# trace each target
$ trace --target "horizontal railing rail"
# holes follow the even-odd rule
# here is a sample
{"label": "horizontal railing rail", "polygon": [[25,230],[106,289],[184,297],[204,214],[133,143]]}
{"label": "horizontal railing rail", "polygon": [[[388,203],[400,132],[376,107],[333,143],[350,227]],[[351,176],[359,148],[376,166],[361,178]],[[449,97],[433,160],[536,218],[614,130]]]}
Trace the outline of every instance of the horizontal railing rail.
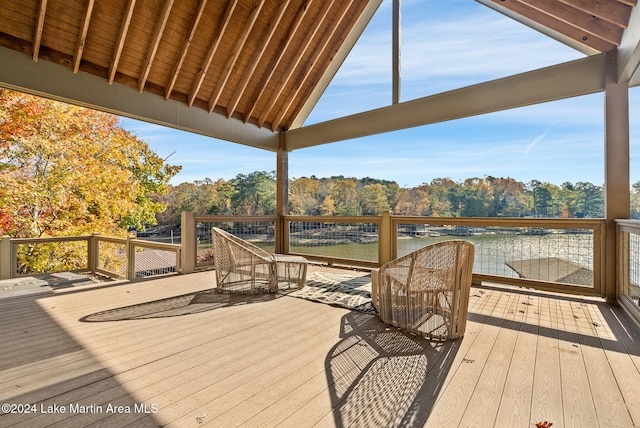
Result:
{"label": "horizontal railing rail", "polygon": [[138,239],[128,239],[127,275],[127,279],[155,276],[181,272],[181,253],[182,249],[181,245],[156,242]]}
{"label": "horizontal railing rail", "polygon": [[[8,270],[3,269],[2,278],[14,278],[31,274],[28,266],[20,268],[18,264],[19,254],[20,249],[26,247],[33,253],[37,247],[47,244],[59,244],[84,243],[81,249],[74,249],[76,253],[80,252],[84,253],[78,258],[72,261],[63,260],[59,259],[54,261],[61,267],[47,273],[52,273],[64,271],[77,272],[85,271],[89,269],[88,256],[91,236],[75,236],[71,237],[56,237],[34,238],[15,238],[3,237],[2,239],[8,243],[7,250],[0,257],[3,259],[8,259]],[[41,253],[30,258],[37,259],[40,264],[52,261],[44,259],[53,259],[51,251],[47,254]]]}
{"label": "horizontal railing rail", "polygon": [[[310,261],[367,268],[376,268],[391,260],[428,244],[449,239],[468,239],[476,246],[476,260],[474,264],[474,283],[483,281],[529,287],[543,290],[586,295],[604,295],[604,219],[482,218],[446,218],[384,215],[378,216],[283,216],[281,221],[275,216],[208,216],[192,215],[192,233],[184,241],[193,241],[196,234],[210,240],[210,227],[217,225],[270,251],[277,249],[278,235],[282,234],[282,253],[306,256]],[[212,258],[197,262],[188,261],[198,268],[211,268]],[[199,239],[197,257],[201,259],[209,243]]]}
{"label": "horizontal railing rail", "polygon": [[[169,244],[133,238],[118,238],[99,235],[72,237],[38,238],[3,238],[0,242],[0,278],[9,278],[20,274],[17,267],[18,248],[53,245],[77,246],[68,250],[75,253],[77,260],[73,268],[117,278],[131,278],[177,272],[188,273],[198,269],[212,269],[211,227],[220,227],[269,251],[303,256],[313,261],[336,265],[376,268],[391,260],[426,245],[448,239],[467,239],[475,244],[474,283],[484,281],[529,287],[545,290],[588,295],[603,295],[604,220],[593,219],[479,218],[444,218],[383,215],[379,216],[222,216],[183,213],[181,244]],[[633,250],[640,223],[620,221],[618,231],[629,235],[619,252]],[[624,268],[630,284],[618,286],[632,297],[636,281],[632,278],[640,269]],[[628,264],[636,255],[626,258]]]}
{"label": "horizontal railing rail", "polygon": [[[8,279],[23,276],[45,273],[55,273],[65,271],[99,274],[112,278],[133,278],[145,276],[153,276],[181,271],[182,247],[176,244],[168,244],[131,238],[119,238],[94,234],[89,236],[70,236],[35,238],[17,238],[3,237],[0,242],[0,279]],[[25,263],[24,267],[19,267],[19,261],[28,257],[32,263]],[[72,246],[80,242],[81,248]],[[39,248],[47,246],[43,251]],[[26,251],[20,251],[27,246]]]}
{"label": "horizontal railing rail", "polygon": [[213,267],[213,257],[211,227],[218,227],[232,233],[237,236],[252,242],[270,252],[275,252],[275,241],[278,218],[277,216],[229,216],[207,215],[193,215],[192,221],[194,225],[193,229],[196,235],[195,243],[196,249],[195,254],[194,269],[200,270]]}
{"label": "horizontal railing rail", "polygon": [[604,291],[604,239],[605,221],[600,219],[550,219],[528,218],[447,218],[391,216],[393,235],[391,257],[396,258],[416,249],[407,239],[419,239],[419,246],[448,239],[465,239],[474,243],[476,250],[473,279],[474,283],[489,282],[530,287],[542,290],[587,295],[603,295]]}
{"label": "horizontal railing rail", "polygon": [[380,244],[380,233],[383,220],[383,216],[285,216],[285,224],[284,247],[289,254],[300,255],[312,260],[322,261],[330,264],[343,264],[366,267],[379,267],[385,256],[380,252],[385,246]]}

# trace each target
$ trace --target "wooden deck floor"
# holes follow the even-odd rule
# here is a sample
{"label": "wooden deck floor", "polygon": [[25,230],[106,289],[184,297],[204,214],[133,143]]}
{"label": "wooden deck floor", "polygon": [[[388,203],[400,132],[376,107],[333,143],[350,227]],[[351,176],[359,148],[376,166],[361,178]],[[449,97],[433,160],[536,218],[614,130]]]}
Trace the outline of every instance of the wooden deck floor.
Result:
{"label": "wooden deck floor", "polygon": [[[206,272],[149,281],[86,287],[0,299],[0,401],[17,413],[0,412],[0,426],[56,426],[287,427],[382,427],[386,426],[471,427],[531,427],[540,422],[548,421],[555,427],[640,427],[640,341],[638,329],[621,310],[598,301],[486,287],[472,289],[467,333],[463,339],[445,344],[430,343],[381,324],[377,317],[287,296],[219,301],[201,299],[203,305],[189,311],[172,309],[165,299],[213,287],[214,273]],[[168,306],[162,316],[144,311],[151,304]]]}

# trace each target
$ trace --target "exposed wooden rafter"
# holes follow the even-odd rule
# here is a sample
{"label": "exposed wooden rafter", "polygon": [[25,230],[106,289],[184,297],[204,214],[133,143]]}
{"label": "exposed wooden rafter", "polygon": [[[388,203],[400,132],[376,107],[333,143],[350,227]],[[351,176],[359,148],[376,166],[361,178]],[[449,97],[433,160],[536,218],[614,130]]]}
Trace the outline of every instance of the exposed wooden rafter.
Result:
{"label": "exposed wooden rafter", "polygon": [[165,88],[165,98],[169,99],[174,86],[177,80],[185,59],[193,41],[197,29],[207,4],[207,0],[200,0],[199,4],[192,21],[187,38],[182,46],[178,59],[173,68],[170,79]]}
{"label": "exposed wooden rafter", "polygon": [[628,21],[631,8],[637,5],[637,0],[559,0],[560,3],[564,3],[581,10],[592,15],[608,21],[612,23],[626,27]]}
{"label": "exposed wooden rafter", "polygon": [[352,50],[360,36],[375,14],[383,0],[370,0],[365,8],[351,16],[358,19],[352,19],[349,23],[349,27],[345,29],[347,35],[342,41],[340,46],[335,52],[331,54],[331,61],[319,77],[315,77],[317,84],[311,87],[311,91],[306,97],[304,104],[298,107],[287,123],[287,130],[303,127],[305,121],[340,68],[344,61]]}
{"label": "exposed wooden rafter", "polygon": [[544,0],[490,0],[491,2],[536,24],[536,29],[551,31],[561,36],[567,37],[588,48],[594,52],[603,52],[615,48],[615,44],[607,41],[597,35],[583,31],[580,27],[562,20],[553,14],[547,13],[541,5]]}
{"label": "exposed wooden rafter", "polygon": [[[305,65],[306,71],[302,78],[302,81],[306,81],[312,72],[322,52],[324,52],[330,41],[334,36],[340,24],[344,22],[346,16],[354,0],[350,0],[347,2],[347,7],[344,8],[340,16],[336,19],[337,25],[333,26],[332,30],[325,33],[318,48],[314,50],[310,59]],[[271,129],[274,130],[280,127],[287,111],[289,110],[301,91],[308,89],[303,85],[297,85],[292,97],[290,94],[287,100],[283,103],[272,124]]]}
{"label": "exposed wooden rafter", "polygon": [[147,79],[160,42],[174,2],[174,0],[165,0],[162,12],[157,22],[145,60],[142,72],[138,81],[138,89],[140,93],[143,91]]}
{"label": "exposed wooden rafter", "polygon": [[300,6],[286,36],[285,41],[277,50],[278,54],[274,61],[272,61],[267,75],[262,77],[257,96],[254,97],[254,101],[245,114],[244,122],[248,122],[251,118],[259,102],[267,87],[267,83],[274,76],[275,72],[282,60],[291,43],[295,40],[295,36],[313,0],[308,0]]}
{"label": "exposed wooden rafter", "polygon": [[243,74],[242,79],[236,89],[230,102],[227,107],[227,118],[231,118],[237,106],[240,99],[246,91],[248,84],[264,54],[266,49],[274,34],[277,28],[280,24],[283,16],[291,0],[287,0],[281,2],[279,7],[274,17],[269,24],[268,31],[261,39],[261,42],[254,55],[251,62],[247,68],[247,72]]}
{"label": "exposed wooden rafter", "polygon": [[191,108],[195,100],[202,85],[223,35],[230,21],[232,15],[238,3],[238,0],[232,0],[228,4],[220,23],[214,35],[213,40],[206,57],[203,62],[198,72],[198,74],[190,92],[188,100],[188,104]]}
{"label": "exposed wooden rafter", "polygon": [[279,72],[279,80],[274,92],[270,94],[269,101],[266,107],[259,118],[258,125],[263,127],[267,117],[283,92],[285,86],[289,83],[294,71],[301,61],[304,52],[306,52],[310,45],[314,37],[320,28],[331,8],[333,1],[326,0],[318,16],[314,19],[314,23],[307,31],[304,39],[298,49],[298,55],[290,63],[287,69],[283,72]]}
{"label": "exposed wooden rafter", "polygon": [[264,6],[265,0],[259,0],[254,4],[250,15],[245,22],[245,26],[240,36],[237,41],[230,58],[226,62],[225,68],[219,78],[215,88],[209,100],[209,114],[213,111],[228,80],[239,56],[242,50],[262,8]]}
{"label": "exposed wooden rafter", "polygon": [[625,26],[604,19],[585,10],[566,3],[559,2],[555,0],[539,0],[534,2],[525,2],[533,7],[548,15],[553,15],[559,20],[567,24],[572,25],[584,32],[600,38],[614,45],[619,44]]}
{"label": "exposed wooden rafter", "polygon": [[77,45],[74,57],[74,61],[73,68],[74,73],[78,73],[83,51],[85,44],[95,0],[87,0],[84,17],[81,27],[80,33],[78,38]]}
{"label": "exposed wooden rafter", "polygon": [[38,61],[39,52],[41,43],[47,6],[47,0],[41,0],[40,2],[39,9],[35,31],[33,38],[33,61]]}
{"label": "exposed wooden rafter", "polygon": [[[68,4],[60,0],[4,1],[0,10],[0,49],[10,49],[33,65],[53,72],[42,63],[58,65],[56,75],[70,74],[59,84],[69,86],[46,85],[35,92],[72,101],[77,93],[85,105],[100,106],[96,94],[107,97],[103,104],[105,110],[119,113],[130,108],[128,103],[154,100],[152,113],[139,103],[131,116],[234,141],[261,148],[291,150],[354,134],[362,118],[380,123],[385,114],[397,115],[396,124],[406,123],[401,115],[428,114],[419,121],[440,120],[433,116],[444,109],[442,102],[456,97],[432,98],[410,106],[436,109],[432,112],[414,112],[408,104],[376,114],[368,114],[314,129],[327,134],[321,137],[291,131],[306,128],[305,121],[383,0],[179,0],[74,0]],[[590,56],[616,51],[618,62],[618,78],[640,86],[640,13],[636,0],[476,0],[506,15]],[[21,83],[0,82],[1,87],[38,88],[42,82],[34,81],[30,86],[15,72],[6,76]],[[286,146],[274,145],[271,136],[287,130]],[[473,97],[496,85],[463,91]],[[49,79],[45,75],[26,67],[32,79]],[[502,98],[512,96],[507,87],[499,86]],[[125,94],[130,100],[111,99]]]}
{"label": "exposed wooden rafter", "polygon": [[114,48],[109,68],[109,76],[108,78],[109,84],[113,83],[118,67],[125,41],[136,4],[136,0],[129,0],[122,20]]}
{"label": "exposed wooden rafter", "polygon": [[591,54],[609,51],[619,46],[623,32],[628,22],[632,4],[636,0],[479,0],[478,1],[504,13],[509,16],[564,42]]}

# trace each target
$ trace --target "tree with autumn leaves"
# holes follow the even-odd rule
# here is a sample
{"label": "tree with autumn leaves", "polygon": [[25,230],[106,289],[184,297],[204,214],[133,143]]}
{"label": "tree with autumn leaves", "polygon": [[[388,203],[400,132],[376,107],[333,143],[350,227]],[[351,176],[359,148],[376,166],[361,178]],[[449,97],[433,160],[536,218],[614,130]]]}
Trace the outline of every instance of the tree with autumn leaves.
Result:
{"label": "tree with autumn leaves", "polygon": [[148,224],[155,224],[155,215],[166,208],[156,197],[166,193],[169,181],[182,167],[169,165],[152,151],[145,142],[118,126],[118,117],[113,115],[46,99],[0,89],[0,233],[14,237],[76,236],[95,232],[123,237],[128,228],[140,228]]}

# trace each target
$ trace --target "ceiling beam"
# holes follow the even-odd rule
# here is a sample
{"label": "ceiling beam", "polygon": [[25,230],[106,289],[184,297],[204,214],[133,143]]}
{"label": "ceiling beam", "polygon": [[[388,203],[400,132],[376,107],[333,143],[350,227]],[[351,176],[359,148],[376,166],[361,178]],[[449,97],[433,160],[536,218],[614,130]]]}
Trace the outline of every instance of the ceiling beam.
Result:
{"label": "ceiling beam", "polygon": [[136,0],[129,0],[125,13],[123,17],[117,39],[115,44],[109,69],[109,76],[108,80],[109,84],[112,84],[115,78],[121,55],[134,11]]}
{"label": "ceiling beam", "polygon": [[597,15],[576,7],[569,3],[556,0],[522,0],[522,2],[533,8],[542,12],[547,15],[552,16],[565,23],[576,28],[581,31],[598,37],[614,45],[618,45],[624,28],[626,25],[626,20],[623,22],[612,22],[606,19],[609,15]]}
{"label": "ceiling beam", "polygon": [[[309,48],[310,44],[326,18],[335,1],[324,0],[323,5],[310,28],[307,29],[305,37],[298,48],[297,55],[292,60],[286,70],[286,71],[277,73],[280,77],[276,86],[276,90],[269,95],[267,105],[258,120],[258,125],[263,126],[268,116],[285,89],[291,78],[296,68]],[[275,130],[276,124],[272,124],[272,130]]]}
{"label": "ceiling beam", "polygon": [[515,108],[594,93],[604,89],[604,53],[567,63],[532,71],[460,89],[405,102],[350,116],[286,131],[287,150],[292,150],[420,126]]}
{"label": "ceiling beam", "polygon": [[232,0],[227,6],[227,7],[215,33],[209,50],[200,68],[190,92],[188,99],[188,104],[190,108],[193,104],[203,83],[217,49],[224,33],[231,19],[232,14],[238,4],[238,0]]}
{"label": "ceiling beam", "polygon": [[[342,23],[352,5],[354,0],[343,0],[341,3],[343,10],[340,15],[336,17],[334,25],[331,26],[331,30],[324,34],[309,58],[302,66],[307,68],[300,81],[305,82],[313,70],[320,56],[324,53],[327,46]],[[271,127],[272,130],[278,129],[282,125],[287,125],[282,123],[284,117],[293,103],[297,98],[300,92],[308,89],[303,85],[297,85],[293,93],[288,94],[287,98],[277,113]]]}
{"label": "ceiling beam", "polygon": [[230,58],[226,62],[225,68],[219,77],[215,88],[210,98],[208,106],[209,113],[213,112],[218,102],[220,96],[227,82],[250,33],[254,26],[260,12],[266,0],[259,0],[254,4],[249,16],[245,22],[245,25],[240,36],[237,40]]}
{"label": "ceiling beam", "polygon": [[291,0],[286,0],[281,2],[277,11],[273,18],[269,22],[269,26],[266,34],[260,38],[261,41],[259,46],[256,50],[250,64],[247,68],[247,70],[243,75],[241,80],[237,87],[227,108],[227,117],[230,118],[233,114],[249,83],[249,82],[262,58],[267,47],[278,27]]}
{"label": "ceiling beam", "polygon": [[93,7],[96,0],[87,0],[84,16],[77,42],[76,49],[74,56],[73,67],[74,73],[77,73],[79,70],[82,54],[85,44],[91,18]]}
{"label": "ceiling beam", "polygon": [[310,95],[301,109],[298,115],[289,126],[289,130],[301,127],[330,83],[363,32],[380,6],[383,0],[371,0],[369,2],[338,51],[333,57],[331,63],[318,83],[313,89]]}
{"label": "ceiling beam", "polygon": [[637,7],[632,10],[627,28],[624,32],[622,38],[621,43],[618,49],[618,57],[617,61],[618,69],[618,80],[621,81],[629,80],[631,86],[636,86],[640,85],[640,8]]}
{"label": "ceiling beam", "polygon": [[35,63],[28,56],[13,50],[0,47],[0,64],[12,64],[12,67],[0,67],[0,87],[54,99],[122,116],[145,121],[194,133],[276,152],[279,147],[279,135],[267,129],[244,123],[236,119],[228,119],[224,116],[216,113],[210,114],[199,108],[189,108],[186,104],[147,92],[139,93],[135,88],[115,82],[111,85],[105,79],[80,71],[77,75],[65,66],[46,61]]}
{"label": "ceiling beam", "polygon": [[280,53],[276,59],[271,62],[268,73],[264,76],[262,76],[260,84],[258,86],[260,89],[252,104],[248,110],[244,118],[245,123],[250,120],[259,102],[265,91],[268,82],[270,81],[281,62],[289,46],[293,41],[299,27],[308,10],[310,9],[310,4],[315,0],[306,0],[299,8],[286,36],[284,41],[278,49]]}
{"label": "ceiling beam", "polygon": [[207,0],[200,0],[198,7],[195,12],[187,38],[183,44],[169,81],[165,87],[165,98],[169,99],[185,60],[187,54],[195,36],[195,33],[197,29],[205,8],[207,4]]}
{"label": "ceiling beam", "polygon": [[38,60],[44,24],[46,13],[47,4],[47,0],[41,0],[39,7],[39,11],[35,29],[34,33],[33,46],[33,61],[37,62]]}
{"label": "ceiling beam", "polygon": [[562,3],[569,4],[573,7],[577,8],[591,15],[599,17],[615,24],[625,26],[628,20],[631,7],[635,6],[636,0],[631,0],[627,1],[623,0],[601,0],[597,1],[591,0],[558,0]]}
{"label": "ceiling beam", "polygon": [[165,0],[163,8],[156,25],[145,59],[141,75],[139,76],[138,87],[139,92],[142,92],[149,75],[157,50],[163,35],[165,27],[170,15],[174,0]]}
{"label": "ceiling beam", "polygon": [[556,17],[555,9],[548,11],[540,6],[538,8],[533,6],[542,4],[544,0],[477,0],[501,12],[518,21],[554,38],[558,39],[557,35],[563,36],[561,42],[566,43],[567,39],[572,41],[572,45],[581,45],[596,52],[606,52],[616,47],[616,44],[609,42],[598,35],[586,32],[569,21],[564,21]]}

